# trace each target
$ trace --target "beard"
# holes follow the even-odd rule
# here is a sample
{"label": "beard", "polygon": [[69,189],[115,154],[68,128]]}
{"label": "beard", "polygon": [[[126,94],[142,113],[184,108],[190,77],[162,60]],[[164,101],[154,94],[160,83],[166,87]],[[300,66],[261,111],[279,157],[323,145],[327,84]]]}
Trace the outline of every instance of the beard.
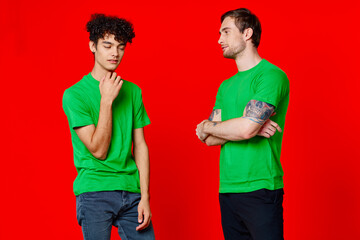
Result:
{"label": "beard", "polygon": [[241,56],[244,52],[245,48],[246,50],[246,45],[245,41],[240,41],[238,45],[234,47],[230,47],[229,45],[228,49],[223,52],[223,55],[225,58],[234,59],[239,56]]}

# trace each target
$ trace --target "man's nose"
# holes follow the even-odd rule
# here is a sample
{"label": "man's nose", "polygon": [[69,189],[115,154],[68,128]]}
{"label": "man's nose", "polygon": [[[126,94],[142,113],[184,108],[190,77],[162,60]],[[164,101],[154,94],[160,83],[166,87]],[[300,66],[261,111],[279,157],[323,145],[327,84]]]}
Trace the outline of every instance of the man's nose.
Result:
{"label": "man's nose", "polygon": [[223,42],[222,36],[220,36],[218,42],[218,44],[222,44]]}
{"label": "man's nose", "polygon": [[119,54],[119,53],[117,48],[113,48],[112,55],[114,56],[118,56]]}

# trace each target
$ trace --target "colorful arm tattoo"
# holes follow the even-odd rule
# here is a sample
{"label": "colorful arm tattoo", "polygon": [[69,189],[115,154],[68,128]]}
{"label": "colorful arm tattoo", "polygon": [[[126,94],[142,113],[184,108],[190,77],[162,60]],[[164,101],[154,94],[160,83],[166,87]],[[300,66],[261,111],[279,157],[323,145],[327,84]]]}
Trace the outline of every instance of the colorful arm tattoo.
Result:
{"label": "colorful arm tattoo", "polygon": [[275,108],[274,106],[265,102],[254,100],[250,100],[248,104],[246,105],[245,109],[245,113],[243,117],[244,118],[248,119],[262,125],[269,119],[273,112],[274,112]]}

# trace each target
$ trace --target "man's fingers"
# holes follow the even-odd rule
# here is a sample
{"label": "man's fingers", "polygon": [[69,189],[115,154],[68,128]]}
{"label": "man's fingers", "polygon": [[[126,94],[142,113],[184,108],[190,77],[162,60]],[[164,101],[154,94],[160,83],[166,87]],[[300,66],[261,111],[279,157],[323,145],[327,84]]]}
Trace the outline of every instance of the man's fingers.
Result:
{"label": "man's fingers", "polygon": [[145,228],[149,225],[150,221],[150,214],[148,213],[146,214],[145,215],[144,221],[145,225]]}
{"label": "man's fingers", "polygon": [[279,132],[282,132],[282,128],[281,130],[280,126],[278,126],[276,127]]}
{"label": "man's fingers", "polygon": [[119,84],[118,85],[119,88],[121,88],[123,84],[123,80],[120,80]]}
{"label": "man's fingers", "polygon": [[118,89],[122,89],[121,88],[123,84],[123,80],[118,76],[115,81],[116,82],[114,82],[116,87],[118,87]]}
{"label": "man's fingers", "polygon": [[143,211],[140,207],[138,210],[138,222],[141,223],[143,222]]}
{"label": "man's fingers", "polygon": [[115,84],[119,84],[120,80],[121,80],[119,76],[117,76],[114,81]]}
{"label": "man's fingers", "polygon": [[271,126],[272,126],[278,130],[280,132],[282,132],[282,130],[278,124],[277,123],[270,120],[270,122]]}
{"label": "man's fingers", "polygon": [[150,222],[150,216],[149,214],[145,214],[144,219],[144,220],[136,229],[137,231],[142,230],[149,226]]}
{"label": "man's fingers", "polygon": [[265,133],[266,135],[267,133],[270,137],[274,135],[275,133],[275,131],[271,131],[270,129],[267,129]]}
{"label": "man's fingers", "polygon": [[104,81],[106,79],[110,79],[111,77],[111,72],[108,72],[106,75]]}
{"label": "man's fingers", "polygon": [[270,125],[267,129],[270,131],[275,133],[276,132],[276,128]]}
{"label": "man's fingers", "polygon": [[143,223],[136,227],[136,229],[137,231],[145,229],[149,224],[149,223],[144,221]]}
{"label": "man's fingers", "polygon": [[116,72],[112,72],[111,79],[113,81],[115,81],[117,74]]}
{"label": "man's fingers", "polygon": [[136,229],[137,231],[142,230],[144,229],[146,224],[145,223],[144,221],[143,223],[136,227]]}

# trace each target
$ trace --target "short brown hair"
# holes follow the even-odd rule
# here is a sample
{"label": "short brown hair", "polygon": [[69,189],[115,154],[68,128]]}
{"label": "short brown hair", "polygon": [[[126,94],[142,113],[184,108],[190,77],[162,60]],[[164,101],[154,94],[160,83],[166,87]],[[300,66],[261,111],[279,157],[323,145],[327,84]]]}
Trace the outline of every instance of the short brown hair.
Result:
{"label": "short brown hair", "polygon": [[235,19],[235,24],[238,28],[241,33],[242,33],[246,30],[244,29],[250,28],[253,30],[253,34],[251,38],[253,44],[257,49],[260,43],[261,31],[261,25],[259,19],[247,9],[245,8],[240,8],[238,9],[229,11],[225,13],[221,16],[221,23],[223,22],[226,17],[231,17]]}

